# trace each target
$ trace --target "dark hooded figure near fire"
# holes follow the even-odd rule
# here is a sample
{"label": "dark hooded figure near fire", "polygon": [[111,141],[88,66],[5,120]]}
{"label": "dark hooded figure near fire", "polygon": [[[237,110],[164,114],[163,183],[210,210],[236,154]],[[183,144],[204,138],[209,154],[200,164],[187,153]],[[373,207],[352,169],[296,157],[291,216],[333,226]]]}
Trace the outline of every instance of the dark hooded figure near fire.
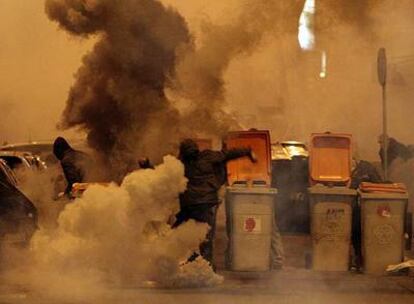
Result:
{"label": "dark hooded figure near fire", "polygon": [[226,165],[228,161],[244,157],[249,157],[254,163],[256,160],[256,156],[250,148],[236,148],[223,151],[219,151],[205,150],[200,152],[199,148],[196,142],[190,139],[186,139],[180,143],[179,159],[183,162],[185,169],[185,176],[188,180],[186,191],[180,195],[180,211],[177,215],[177,220],[173,227],[176,227],[190,219],[209,224],[210,228],[205,241],[200,247],[200,254],[215,268],[213,257],[213,242],[215,231],[217,208],[220,202],[218,192],[225,182],[224,174]]}
{"label": "dark hooded figure near fire", "polygon": [[65,139],[61,137],[57,137],[54,143],[53,150],[54,154],[59,161],[62,167],[63,172],[67,182],[67,186],[65,190],[65,194],[69,195],[72,189],[73,183],[80,183],[85,182],[88,174],[89,169],[92,164],[92,159],[86,154],[80,151],[73,149]]}

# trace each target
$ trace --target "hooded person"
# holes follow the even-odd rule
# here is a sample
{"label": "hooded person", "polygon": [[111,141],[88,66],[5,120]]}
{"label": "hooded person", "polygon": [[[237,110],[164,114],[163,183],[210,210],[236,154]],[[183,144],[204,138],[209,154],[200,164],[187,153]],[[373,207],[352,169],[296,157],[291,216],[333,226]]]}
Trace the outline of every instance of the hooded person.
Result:
{"label": "hooded person", "polygon": [[379,183],[383,182],[383,180],[376,167],[371,163],[367,161],[354,159],[353,161],[354,163],[351,175],[351,182],[350,187],[353,189],[358,189],[361,183],[364,182]]}
{"label": "hooded person", "polygon": [[152,163],[149,158],[145,157],[138,159],[138,165],[140,169],[153,169],[155,168],[153,164]]}
{"label": "hooded person", "polygon": [[218,192],[221,187],[225,184],[226,180],[223,176],[226,171],[226,165],[228,161],[244,157],[249,157],[253,163],[256,161],[256,157],[250,148],[238,148],[219,151],[206,150],[200,151],[196,142],[190,139],[186,139],[180,143],[179,154],[179,158],[184,165],[185,171],[185,176],[188,180],[186,191],[180,194],[180,210],[176,217],[177,219],[173,227],[176,227],[190,219],[208,224],[210,228],[205,240],[200,246],[200,253],[214,268],[213,255],[213,241],[215,232],[216,216],[217,207],[220,203]]}
{"label": "hooded person", "polygon": [[[413,147],[409,145],[405,145],[395,139],[391,137],[389,139],[388,137],[387,152],[387,158],[388,166],[390,166],[393,161],[399,158],[400,158],[405,161],[406,161],[411,158],[414,157],[414,151]],[[383,140],[383,136],[379,136],[378,142],[381,146],[380,147],[379,154],[381,161],[381,162],[384,167],[384,159]]]}
{"label": "hooded person", "polygon": [[65,191],[66,196],[70,194],[72,187],[74,183],[79,183],[86,182],[87,175],[90,167],[92,163],[92,159],[86,154],[80,151],[73,149],[66,140],[62,137],[57,137],[54,143],[53,148],[53,152],[56,157],[60,162],[67,184]]}

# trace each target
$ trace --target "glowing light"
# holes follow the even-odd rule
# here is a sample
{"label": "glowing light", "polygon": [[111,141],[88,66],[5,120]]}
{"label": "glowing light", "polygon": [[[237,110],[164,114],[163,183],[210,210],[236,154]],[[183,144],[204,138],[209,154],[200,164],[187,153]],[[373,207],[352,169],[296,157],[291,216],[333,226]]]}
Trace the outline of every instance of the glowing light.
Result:
{"label": "glowing light", "polygon": [[319,73],[320,78],[325,78],[327,75],[327,55],[325,51],[322,51],[321,54],[321,68],[320,75]]}
{"label": "glowing light", "polygon": [[305,50],[313,50],[315,43],[314,26],[315,2],[317,0],[306,0],[303,10],[299,19],[298,39],[301,48]]}

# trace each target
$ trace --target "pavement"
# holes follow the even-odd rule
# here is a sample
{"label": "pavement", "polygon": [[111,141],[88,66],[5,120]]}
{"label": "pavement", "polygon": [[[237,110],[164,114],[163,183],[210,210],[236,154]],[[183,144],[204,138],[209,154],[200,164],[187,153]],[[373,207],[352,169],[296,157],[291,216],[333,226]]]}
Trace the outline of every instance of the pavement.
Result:
{"label": "pavement", "polygon": [[250,303],[271,303],[332,304],[353,303],[382,304],[389,303],[410,304],[414,303],[414,277],[406,276],[375,276],[353,273],[339,273],[317,272],[304,269],[286,268],[282,270],[265,274],[242,275],[230,272],[219,272],[225,279],[222,285],[210,288],[180,289],[163,289],[152,287],[129,286],[124,288],[109,286],[99,292],[80,294],[75,290],[60,294],[45,292],[34,292],[26,289],[22,286],[10,286],[0,285],[0,303],[100,303],[104,304],[108,303],[163,303],[194,303],[198,304],[209,303],[237,304]]}

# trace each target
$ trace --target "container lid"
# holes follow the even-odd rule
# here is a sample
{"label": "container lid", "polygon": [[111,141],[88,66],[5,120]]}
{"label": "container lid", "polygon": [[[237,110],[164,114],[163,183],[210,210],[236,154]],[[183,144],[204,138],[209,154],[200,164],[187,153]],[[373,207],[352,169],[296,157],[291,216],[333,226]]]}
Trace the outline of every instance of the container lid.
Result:
{"label": "container lid", "polygon": [[325,133],[321,134],[312,134],[310,145],[310,156],[309,167],[311,180],[317,183],[341,183],[345,184],[349,182],[352,168],[351,166],[352,154],[352,136],[348,134],[338,134]]}
{"label": "container lid", "polygon": [[360,192],[377,193],[379,192],[384,193],[400,193],[404,194],[407,193],[407,189],[405,185],[402,183],[386,183],[388,184],[382,183],[378,183],[362,182],[358,188],[362,191]]}
{"label": "container lid", "polygon": [[267,188],[261,187],[245,187],[231,186],[226,188],[227,192],[231,193],[244,194],[273,195],[277,194],[278,192],[276,188],[272,188],[266,187]]}
{"label": "container lid", "polygon": [[253,185],[258,185],[264,182],[265,185],[270,186],[271,182],[271,152],[270,133],[266,130],[252,130],[248,131],[229,132],[227,136],[224,140],[227,149],[238,148],[244,148],[251,147],[257,157],[257,162],[253,164],[249,158],[242,158],[228,162],[227,166],[228,182],[231,185],[240,181],[249,181]]}
{"label": "container lid", "polygon": [[366,199],[374,199],[379,200],[383,199],[384,200],[407,200],[409,197],[407,193],[394,193],[376,192],[370,193],[359,191],[358,192],[358,193],[362,200]]}
{"label": "container lid", "polygon": [[316,194],[327,195],[325,194],[332,195],[345,195],[354,196],[358,195],[356,190],[345,187],[329,187],[322,185],[318,184],[318,185],[308,188],[308,192],[311,194]]}

